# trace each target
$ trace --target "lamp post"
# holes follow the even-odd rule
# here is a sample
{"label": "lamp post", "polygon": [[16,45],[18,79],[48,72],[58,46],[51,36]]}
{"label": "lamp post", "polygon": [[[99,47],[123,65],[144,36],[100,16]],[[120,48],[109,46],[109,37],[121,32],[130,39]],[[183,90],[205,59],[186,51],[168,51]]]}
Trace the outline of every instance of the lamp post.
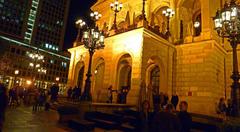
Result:
{"label": "lamp post", "polygon": [[145,4],[146,0],[143,0],[142,9],[142,18],[145,22],[146,21],[145,8]]}
{"label": "lamp post", "polygon": [[110,4],[111,10],[114,11],[114,22],[112,28],[112,29],[117,30],[117,20],[116,22],[117,13],[120,12],[123,6],[122,3],[119,3],[118,0],[114,1],[116,2]]}
{"label": "lamp post", "polygon": [[78,34],[76,40],[76,42],[80,42],[81,40],[80,33],[81,35],[81,30],[83,27],[84,26],[87,24],[81,19],[80,19],[75,22],[75,23],[78,29]]}
{"label": "lamp post", "polygon": [[162,13],[167,19],[167,29],[165,35],[165,36],[167,39],[171,36],[170,29],[170,18],[174,16],[175,12],[173,9],[169,8],[168,8],[164,10],[163,9]]}
{"label": "lamp post", "polygon": [[[95,51],[99,49],[103,49],[104,47],[104,36],[102,32],[98,30],[98,27],[94,26],[93,28],[89,28],[85,31],[83,33],[83,43],[86,49],[88,49],[89,55],[89,61],[87,75],[86,73],[87,79],[85,80],[85,84],[84,91],[81,97],[81,100],[86,101],[91,101],[92,99],[91,92],[91,76],[92,76],[91,72],[92,58]],[[90,15],[94,22],[96,22],[101,16],[102,15],[97,12],[93,12],[95,13],[91,13]]]}
{"label": "lamp post", "polygon": [[41,67],[41,63],[44,62],[44,56],[40,54],[38,50],[36,51],[38,52],[33,53],[29,53],[28,56],[34,61],[28,64],[30,65],[28,66],[32,67],[32,75],[33,85],[35,82],[36,76],[35,71],[36,69],[38,73],[42,73],[46,74],[47,70]]}
{"label": "lamp post", "polygon": [[233,54],[233,72],[231,77],[233,81],[232,85],[231,86],[232,90],[231,91],[231,98],[233,110],[233,116],[239,116],[239,102],[239,76],[238,67],[237,50],[237,46],[240,41],[240,16],[239,18],[240,13],[240,9],[239,7],[240,5],[237,5],[235,0],[231,0],[231,2],[229,3],[225,3],[223,8],[219,10],[216,12],[216,16],[213,18],[214,22],[214,27],[220,37],[225,38],[227,38],[231,45]]}
{"label": "lamp post", "polygon": [[19,70],[15,70],[14,73],[15,77],[14,75],[14,82],[13,84],[15,87],[17,75],[19,74]]}

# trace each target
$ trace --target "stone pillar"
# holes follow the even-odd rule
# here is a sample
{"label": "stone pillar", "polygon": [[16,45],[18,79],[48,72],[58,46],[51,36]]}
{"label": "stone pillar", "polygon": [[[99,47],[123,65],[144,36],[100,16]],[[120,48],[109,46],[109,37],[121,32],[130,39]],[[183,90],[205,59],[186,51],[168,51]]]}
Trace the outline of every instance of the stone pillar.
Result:
{"label": "stone pillar", "polygon": [[202,25],[202,29],[201,38],[206,40],[211,39],[212,35],[212,20],[211,11],[212,7],[210,1],[208,0],[201,0],[201,10],[202,22],[201,20]]}
{"label": "stone pillar", "polygon": [[128,94],[127,99],[127,104],[136,105],[137,105],[139,96],[139,92],[141,80],[141,57],[139,56],[134,56],[132,59],[132,71],[131,75],[132,73],[131,80],[131,88]]}
{"label": "stone pillar", "polygon": [[71,58],[69,68],[68,75],[68,79],[67,86],[70,87],[68,86],[74,87],[74,75],[75,67],[76,53],[75,51],[70,51],[71,53]]}

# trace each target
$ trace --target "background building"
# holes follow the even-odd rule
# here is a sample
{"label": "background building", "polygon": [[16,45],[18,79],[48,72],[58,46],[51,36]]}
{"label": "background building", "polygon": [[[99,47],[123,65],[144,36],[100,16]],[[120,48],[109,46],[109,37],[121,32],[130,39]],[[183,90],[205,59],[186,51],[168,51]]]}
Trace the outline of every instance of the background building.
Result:
{"label": "background building", "polygon": [[[60,83],[60,85],[65,87],[67,81],[67,77],[69,61],[69,55],[62,52],[63,42],[67,19],[70,0],[22,0],[17,1],[13,0],[0,0],[0,37],[1,53],[0,53],[2,65],[7,65],[6,67],[2,68],[1,73],[5,76],[1,76],[4,81],[9,83],[9,87],[11,86],[15,78],[20,80],[16,82],[22,83],[24,86],[26,83],[33,75],[36,76],[36,80],[37,85],[42,87],[46,87],[54,83]],[[29,57],[29,53],[34,53],[36,52],[40,52],[38,53],[44,56],[44,61],[40,64],[42,68],[46,69],[46,73],[42,73],[37,70],[34,70],[28,65],[34,61]],[[19,69],[19,74],[15,76],[14,71]],[[59,77],[59,81],[55,81],[57,77]],[[4,60],[8,60],[6,64]]]}
{"label": "background building", "polygon": [[[223,1],[217,0],[154,0],[147,0],[145,6],[147,23],[141,19],[142,17],[143,0],[122,0],[123,8],[118,14],[117,20],[118,30],[114,32],[110,30],[113,24],[114,14],[109,7],[110,1],[97,0],[99,1],[92,7],[92,10],[100,12],[103,16],[97,23],[108,35],[105,40],[105,48],[96,52],[93,57],[92,80],[92,91],[93,101],[98,102],[106,102],[108,98],[107,93],[107,89],[111,84],[114,89],[120,90],[124,86],[130,86],[130,90],[127,97],[127,104],[132,104],[137,105],[141,94],[141,82],[144,82],[147,86],[152,85],[153,90],[158,93],[162,92],[168,94],[170,98],[173,93],[178,93],[180,100],[186,100],[189,104],[189,110],[192,112],[212,115],[216,114],[216,104],[221,97],[230,98],[230,94],[232,81],[230,77],[232,72],[232,51],[228,42],[220,39],[214,29],[212,17],[215,16],[216,11],[223,5]],[[73,86],[77,85],[84,86],[85,74],[87,70],[89,56],[87,51],[83,45],[69,49],[71,56],[68,78],[68,85]],[[162,15],[162,11],[168,8],[172,8],[175,12],[174,16],[170,19],[170,28],[171,36],[167,40],[164,35],[167,27],[167,19]],[[116,94],[114,100],[116,101]]]}

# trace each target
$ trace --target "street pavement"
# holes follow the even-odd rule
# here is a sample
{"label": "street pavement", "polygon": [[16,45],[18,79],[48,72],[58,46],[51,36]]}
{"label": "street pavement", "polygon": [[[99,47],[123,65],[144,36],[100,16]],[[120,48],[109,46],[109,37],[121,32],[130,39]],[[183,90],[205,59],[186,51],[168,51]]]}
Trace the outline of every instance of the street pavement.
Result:
{"label": "street pavement", "polygon": [[57,112],[53,110],[47,111],[47,112],[43,110],[36,112],[32,112],[32,107],[18,106],[20,107],[14,108],[8,108],[7,112],[6,113],[6,119],[4,123],[3,132],[70,132],[71,130],[67,128],[66,128],[62,125],[58,124],[58,116]]}

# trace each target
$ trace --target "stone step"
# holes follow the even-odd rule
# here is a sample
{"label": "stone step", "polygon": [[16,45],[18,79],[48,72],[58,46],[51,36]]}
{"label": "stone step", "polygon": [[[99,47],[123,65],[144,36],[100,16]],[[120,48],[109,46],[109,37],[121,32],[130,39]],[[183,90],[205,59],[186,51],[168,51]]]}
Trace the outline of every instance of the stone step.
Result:
{"label": "stone step", "polygon": [[90,122],[85,120],[80,120],[74,119],[69,121],[68,122],[68,127],[69,127],[77,131],[86,132],[93,131],[95,126],[95,123],[94,122]]}

